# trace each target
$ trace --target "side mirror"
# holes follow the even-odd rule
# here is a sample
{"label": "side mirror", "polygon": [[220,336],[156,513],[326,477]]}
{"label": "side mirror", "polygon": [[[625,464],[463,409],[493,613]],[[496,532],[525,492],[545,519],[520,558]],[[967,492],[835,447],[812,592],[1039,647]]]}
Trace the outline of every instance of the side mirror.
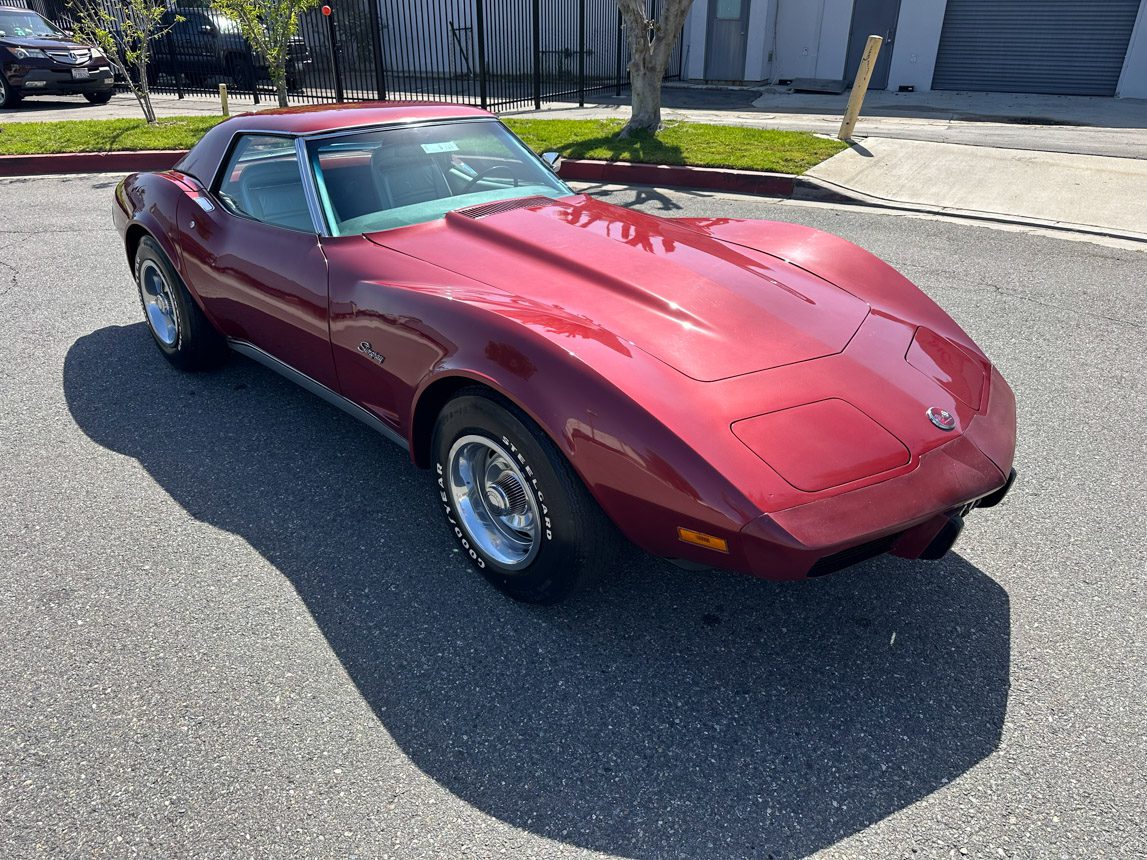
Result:
{"label": "side mirror", "polygon": [[559,152],[553,151],[548,151],[542,154],[543,159],[553,172],[557,173],[559,169],[562,156]]}
{"label": "side mirror", "polygon": [[212,25],[208,24],[204,24],[199,27],[199,31],[206,34],[210,34],[214,33],[215,29]]}

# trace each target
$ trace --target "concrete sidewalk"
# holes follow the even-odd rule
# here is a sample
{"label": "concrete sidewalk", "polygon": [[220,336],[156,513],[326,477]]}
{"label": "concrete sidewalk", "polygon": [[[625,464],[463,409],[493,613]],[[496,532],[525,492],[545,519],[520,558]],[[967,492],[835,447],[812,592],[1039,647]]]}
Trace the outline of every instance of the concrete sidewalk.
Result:
{"label": "concrete sidewalk", "polygon": [[1042,152],[870,137],[813,168],[805,176],[863,202],[898,205],[946,214],[996,218],[1011,221],[1026,219],[1044,226],[1093,231],[1147,241],[1147,160]]}

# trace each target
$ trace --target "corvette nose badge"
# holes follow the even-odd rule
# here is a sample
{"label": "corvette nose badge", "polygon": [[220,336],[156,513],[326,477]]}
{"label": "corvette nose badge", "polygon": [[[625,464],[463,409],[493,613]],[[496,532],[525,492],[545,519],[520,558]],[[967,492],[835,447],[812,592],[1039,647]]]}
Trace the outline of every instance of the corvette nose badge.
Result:
{"label": "corvette nose badge", "polygon": [[926,413],[929,420],[937,427],[942,430],[950,431],[956,428],[956,419],[954,415],[946,410],[936,407],[930,407]]}

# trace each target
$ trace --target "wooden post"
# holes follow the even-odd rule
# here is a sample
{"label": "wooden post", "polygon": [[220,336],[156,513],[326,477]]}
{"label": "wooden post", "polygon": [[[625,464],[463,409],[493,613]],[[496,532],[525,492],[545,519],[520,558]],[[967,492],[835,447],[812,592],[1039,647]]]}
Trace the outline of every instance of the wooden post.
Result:
{"label": "wooden post", "polygon": [[221,82],[218,86],[222,109],[222,115],[226,117],[229,116],[229,111],[227,85]]}
{"label": "wooden post", "polygon": [[851,139],[880,49],[883,41],[882,37],[875,35],[869,35],[852,89],[845,115],[838,134],[838,139],[846,141]]}

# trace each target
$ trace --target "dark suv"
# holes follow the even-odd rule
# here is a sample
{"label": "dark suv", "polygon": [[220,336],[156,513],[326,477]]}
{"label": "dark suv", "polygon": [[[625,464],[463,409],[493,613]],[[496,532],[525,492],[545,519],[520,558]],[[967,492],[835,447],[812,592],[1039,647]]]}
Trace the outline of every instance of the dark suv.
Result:
{"label": "dark suv", "polygon": [[[254,52],[235,21],[211,10],[175,7],[167,11],[162,18],[162,26],[169,28],[166,33],[153,41],[148,72],[150,82],[154,83],[160,74],[181,75],[191,86],[204,86],[212,76],[228,78],[241,90],[252,90],[258,80],[269,78],[265,61]],[[303,68],[312,61],[306,44],[296,35],[290,42],[286,67],[288,88],[299,89]]]}
{"label": "dark suv", "polygon": [[92,104],[104,104],[112,97],[114,78],[112,68],[99,48],[83,45],[30,9],[0,6],[0,107],[14,107],[24,96],[41,95],[82,94]]}

